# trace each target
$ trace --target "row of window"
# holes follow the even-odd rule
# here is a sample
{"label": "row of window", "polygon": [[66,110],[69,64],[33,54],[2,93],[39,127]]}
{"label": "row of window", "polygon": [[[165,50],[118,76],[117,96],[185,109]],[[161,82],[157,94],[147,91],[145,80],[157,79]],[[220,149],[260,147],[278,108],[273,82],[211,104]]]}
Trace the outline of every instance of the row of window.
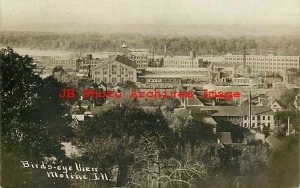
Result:
{"label": "row of window", "polygon": [[[123,74],[122,75],[130,73],[129,74],[129,75],[133,75],[134,73],[134,71],[129,71],[128,73],[127,69],[125,70],[121,69],[121,71],[119,71],[119,74]],[[113,75],[117,75],[118,73],[118,71],[116,70],[112,70],[111,73]],[[103,70],[103,75],[108,75],[109,73],[109,71],[107,70]],[[100,75],[101,73],[101,71],[95,71],[95,75]]]}
{"label": "row of window", "polygon": [[174,75],[183,74],[188,75],[192,74],[207,75],[208,73],[208,71],[148,71],[148,73],[156,74],[167,75],[171,75],[169,74]]}
{"label": "row of window", "polygon": [[115,82],[113,83],[121,82],[121,83],[126,81],[127,80],[133,81],[131,80],[133,79],[127,78],[128,79],[122,78],[121,79],[120,77],[119,82],[117,78],[111,78],[111,81],[110,80],[110,79],[109,79],[105,77],[106,78],[101,79],[99,78],[95,78],[95,82],[100,83],[103,79],[104,82]]}
{"label": "row of window", "polygon": [[264,65],[277,66],[275,65],[281,66],[279,65],[283,66],[287,66],[288,65],[293,66],[297,66],[297,63],[272,63],[258,62],[247,62],[247,64],[254,65]]}
{"label": "row of window", "polygon": [[[256,124],[254,123],[253,122],[251,127],[255,127]],[[247,127],[247,124],[249,123],[244,123],[244,127]],[[272,124],[268,123],[267,125],[270,129],[270,125]],[[266,124],[264,123],[261,124],[264,126],[266,126]],[[260,126],[259,122],[257,126]]]}
{"label": "row of window", "polygon": [[[267,117],[268,120],[271,120],[271,116],[261,116],[257,116],[257,120],[260,120],[261,118],[262,117],[262,120],[266,120],[266,117]],[[256,118],[256,116],[252,116],[252,120],[255,120]],[[248,116],[246,116],[245,115],[244,120],[247,120],[248,118]]]}
{"label": "row of window", "polygon": [[[281,58],[272,59],[256,58],[246,58],[246,60],[261,61],[285,61],[296,62],[299,60],[297,59],[293,59],[295,58],[291,59],[279,59]],[[243,58],[237,58],[225,57],[225,60],[243,60]]]}

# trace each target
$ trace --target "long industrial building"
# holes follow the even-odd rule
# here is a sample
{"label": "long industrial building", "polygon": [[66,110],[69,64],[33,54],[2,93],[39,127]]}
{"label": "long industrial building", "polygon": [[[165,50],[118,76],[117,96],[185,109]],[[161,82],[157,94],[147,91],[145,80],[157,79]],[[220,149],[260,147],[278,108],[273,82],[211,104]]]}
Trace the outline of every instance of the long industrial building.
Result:
{"label": "long industrial building", "polygon": [[224,57],[224,61],[225,63],[238,64],[243,64],[245,60],[245,64],[251,67],[251,71],[260,72],[283,72],[286,70],[294,68],[295,69],[300,69],[300,65],[299,60],[300,62],[300,56],[284,56],[264,55],[238,55],[226,54]]}

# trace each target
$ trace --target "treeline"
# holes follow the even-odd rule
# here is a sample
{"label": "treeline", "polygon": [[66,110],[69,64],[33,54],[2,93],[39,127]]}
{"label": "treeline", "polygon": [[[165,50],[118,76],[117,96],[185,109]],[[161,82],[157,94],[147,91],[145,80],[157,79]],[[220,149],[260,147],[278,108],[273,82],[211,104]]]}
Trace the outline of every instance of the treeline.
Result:
{"label": "treeline", "polygon": [[163,54],[164,44],[166,44],[168,53],[175,55],[188,55],[189,50],[194,49],[198,55],[223,55],[227,53],[242,54],[243,46],[247,46],[247,53],[252,54],[269,54],[271,53],[275,55],[300,55],[300,39],[295,36],[277,36],[243,37],[229,38],[205,36],[190,37],[176,36],[146,36],[138,34],[86,34],[61,34],[47,33],[25,32],[0,32],[0,46],[7,46],[27,48],[47,50],[62,50],[88,52],[111,51],[122,51],[122,42],[127,42],[130,48],[147,48],[158,54]]}

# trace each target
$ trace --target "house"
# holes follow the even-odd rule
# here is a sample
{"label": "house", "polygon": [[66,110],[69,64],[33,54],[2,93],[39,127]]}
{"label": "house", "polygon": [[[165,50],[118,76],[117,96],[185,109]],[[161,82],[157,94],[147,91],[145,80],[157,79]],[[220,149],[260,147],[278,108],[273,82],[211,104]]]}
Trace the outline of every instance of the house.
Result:
{"label": "house", "polygon": [[227,82],[231,82],[234,77],[234,74],[235,76],[238,65],[236,64],[229,63],[217,62],[213,62],[212,65],[213,70],[215,74],[214,78],[214,82],[220,83]]}
{"label": "house", "polygon": [[249,107],[247,106],[206,106],[200,107],[195,106],[191,106],[186,108],[191,111],[192,116],[196,119],[198,118],[195,116],[210,116],[217,122],[228,121],[234,124],[247,128],[260,128],[267,127],[271,130],[274,130],[274,126],[275,122],[274,116],[275,114],[270,107],[260,106],[252,106],[251,109],[251,124],[250,126],[249,111]]}
{"label": "house", "polygon": [[265,135],[262,131],[253,129],[250,129],[250,130],[244,133],[243,132],[246,143],[251,143],[255,142],[258,143],[256,142],[264,143],[265,141]]}
{"label": "house", "polygon": [[119,55],[115,56],[100,60],[102,62],[98,64],[92,69],[92,79],[93,79],[95,83],[99,83],[104,82],[108,84],[112,84],[114,85],[118,83],[124,83],[127,81],[137,82],[137,80],[136,63],[123,56]]}
{"label": "house", "polygon": [[271,102],[271,108],[273,112],[278,112],[283,110],[283,108],[281,104],[276,100],[275,100]]}
{"label": "house", "polygon": [[112,91],[118,92],[116,91],[121,91],[125,88],[120,87],[122,86],[117,85],[117,86],[112,87]]}
{"label": "house", "polygon": [[232,144],[233,142],[232,141],[231,132],[220,132],[220,143],[225,144]]}
{"label": "house", "polygon": [[83,114],[73,114],[72,116],[72,120],[73,118],[75,120],[77,124],[84,122],[84,118],[85,119]]}
{"label": "house", "polygon": [[52,61],[52,63],[53,66],[59,66],[65,69],[70,69],[68,68],[78,70],[82,62],[82,60],[75,58],[59,58]]}
{"label": "house", "polygon": [[273,135],[268,135],[270,136],[266,137],[265,142],[268,143],[271,148],[275,148],[279,146],[280,146],[281,142],[280,140]]}
{"label": "house", "polygon": [[89,110],[92,106],[93,108],[93,103],[88,100],[81,100],[80,102],[80,106],[86,110]]}
{"label": "house", "polygon": [[40,73],[41,71],[40,77],[44,79],[50,76],[52,76],[53,73],[53,69],[57,66],[44,66],[46,67],[42,67]]}

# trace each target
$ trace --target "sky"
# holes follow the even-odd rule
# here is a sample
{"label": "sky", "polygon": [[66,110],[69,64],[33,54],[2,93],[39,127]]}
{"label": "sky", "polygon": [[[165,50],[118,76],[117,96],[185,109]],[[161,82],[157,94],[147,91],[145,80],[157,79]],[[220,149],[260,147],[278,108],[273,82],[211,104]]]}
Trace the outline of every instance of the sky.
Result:
{"label": "sky", "polygon": [[300,25],[300,0],[0,0],[0,23],[5,24],[158,24],[178,25],[183,24],[197,24],[201,25],[212,24],[231,24],[254,25],[258,24],[281,25]]}

